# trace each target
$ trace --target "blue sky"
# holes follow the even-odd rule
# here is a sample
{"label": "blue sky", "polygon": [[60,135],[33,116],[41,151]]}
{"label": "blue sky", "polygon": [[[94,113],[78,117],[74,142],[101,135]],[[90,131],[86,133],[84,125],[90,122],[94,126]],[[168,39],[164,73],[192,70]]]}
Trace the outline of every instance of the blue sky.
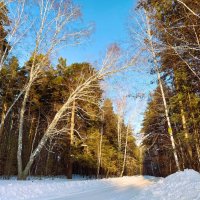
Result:
{"label": "blue sky", "polygon": [[[106,48],[112,43],[126,44],[127,47],[128,40],[129,34],[128,36],[127,24],[130,17],[130,13],[132,9],[136,6],[137,0],[75,0],[75,2],[81,6],[83,17],[83,21],[86,25],[90,23],[95,23],[95,31],[91,36],[88,41],[79,46],[69,47],[61,51],[60,55],[67,58],[68,64],[75,62],[84,62],[84,61],[93,63],[101,57],[105,52]],[[120,91],[126,90],[132,93],[133,95],[139,92],[144,92],[147,94],[156,86],[150,84],[151,79],[146,72],[135,72],[116,76],[112,81],[121,86]],[[132,125],[136,133],[140,131],[141,125],[143,118],[143,112],[145,111],[147,103],[147,96],[141,101],[132,98],[128,100],[126,121],[128,121],[128,116],[134,113],[134,117],[132,121]],[[110,98],[115,102],[119,95],[119,88],[116,88],[114,84],[111,84],[107,89],[106,96]]]}
{"label": "blue sky", "polygon": [[128,36],[126,25],[129,15],[130,11],[136,4],[136,0],[75,0],[75,2],[81,6],[83,17],[83,21],[86,25],[90,23],[95,23],[95,30],[92,34],[88,41],[79,46],[73,47],[69,47],[61,52],[61,55],[67,58],[69,64],[75,62],[89,61],[92,62],[105,52],[106,47],[110,44],[115,42],[122,43],[126,41]]}
{"label": "blue sky", "polygon": [[[87,40],[81,45],[73,47],[68,46],[68,47],[61,50],[57,55],[59,57],[61,56],[67,59],[67,63],[70,64],[76,62],[87,62],[94,63],[99,60],[105,53],[106,49],[110,44],[114,43],[118,43],[124,47],[128,47],[129,43],[129,37],[127,25],[130,19],[130,13],[132,9],[136,6],[137,0],[73,0],[76,4],[80,5],[82,13],[82,19],[81,24],[87,25],[91,23],[95,24],[95,29],[88,40]],[[143,113],[145,110],[147,103],[146,99],[147,99],[148,93],[156,86],[150,84],[151,80],[152,79],[148,73],[141,69],[144,66],[139,66],[139,70],[137,72],[133,70],[132,72],[121,74],[123,75],[117,75],[109,82],[110,84],[107,88],[106,92],[106,96],[112,99],[115,104],[117,98],[124,93],[127,94],[127,91],[133,95],[143,92],[146,94],[146,98],[140,101],[133,98],[128,99],[126,121],[128,121],[128,117],[134,112],[134,118],[132,121],[133,128],[135,129],[135,132],[139,132],[141,127],[141,123],[143,118]],[[22,63],[27,60],[30,56],[30,50],[27,49],[26,56],[22,56],[21,61]],[[29,44],[34,41],[32,35],[27,40]],[[36,11],[32,8],[33,15],[36,15]],[[32,45],[29,45],[31,49]]]}

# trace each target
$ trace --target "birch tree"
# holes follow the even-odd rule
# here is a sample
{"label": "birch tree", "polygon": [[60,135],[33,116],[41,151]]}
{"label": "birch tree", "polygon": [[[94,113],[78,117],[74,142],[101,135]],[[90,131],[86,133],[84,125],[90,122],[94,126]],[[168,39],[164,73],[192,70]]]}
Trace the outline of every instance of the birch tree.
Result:
{"label": "birch tree", "polygon": [[[30,90],[35,81],[40,77],[43,70],[50,65],[48,62],[49,58],[60,48],[67,45],[78,44],[83,36],[87,36],[89,34],[89,30],[85,29],[81,30],[74,30],[71,28],[71,23],[79,19],[81,14],[80,10],[78,6],[74,5],[72,1],[59,1],[55,0],[51,1],[47,0],[37,2],[38,7],[40,15],[40,25],[35,27],[37,28],[35,39],[35,46],[33,50],[32,59],[30,70],[29,78],[23,90],[24,94],[21,108],[20,113],[19,127],[18,148],[17,156],[18,164],[18,178],[20,179],[23,177],[22,172],[22,147],[24,119],[24,115],[26,108],[26,104],[29,97]],[[41,52],[44,55],[41,59],[37,59]]]}
{"label": "birch tree", "polygon": [[161,93],[163,104],[165,112],[165,115],[168,127],[168,132],[170,139],[173,151],[174,158],[176,165],[177,170],[180,170],[180,165],[179,163],[177,150],[174,137],[172,128],[172,124],[169,115],[169,108],[167,104],[166,97],[162,81],[161,74],[159,68],[159,64],[157,58],[156,49],[155,45],[156,43],[153,39],[153,34],[152,36],[153,31],[151,27],[151,23],[148,11],[143,7],[145,16],[145,18],[141,15],[143,25],[138,21],[137,21],[139,28],[141,31],[141,33],[136,32],[132,27],[130,30],[132,35],[133,33],[135,37],[135,38],[139,43],[144,45],[145,44],[147,52],[149,52],[151,56],[153,63],[154,71],[156,72],[158,83]]}
{"label": "birch tree", "polygon": [[102,109],[101,124],[100,138],[99,142],[98,151],[97,166],[97,178],[99,178],[100,170],[101,166],[102,154],[102,144],[103,140],[104,126],[104,112]]}
{"label": "birch tree", "polygon": [[167,105],[166,99],[162,82],[161,76],[159,70],[158,62],[156,57],[156,53],[154,47],[152,37],[152,32],[149,18],[148,13],[146,10],[144,10],[146,15],[147,31],[148,38],[149,50],[152,55],[153,62],[154,64],[155,70],[157,74],[158,81],[161,92],[162,97],[163,101],[163,103],[165,110],[165,114],[168,126],[168,131],[170,138],[173,150],[174,157],[176,164],[177,169],[180,171],[180,167],[178,157],[177,151],[174,138],[173,133],[172,127],[169,115],[169,109]]}
{"label": "birch tree", "polygon": [[[7,56],[8,56],[13,53],[13,51],[20,42],[30,28],[29,24],[28,26],[24,25],[24,23],[26,19],[24,11],[25,4],[25,0],[4,0],[0,2],[0,18],[1,22],[0,27],[1,31],[0,46],[0,70],[1,72],[3,66],[4,66]],[[12,109],[12,108],[18,100],[22,94],[23,93],[19,93],[16,98],[12,105],[6,105],[8,106],[3,105],[3,109],[4,111],[1,119],[0,128],[1,132],[3,129],[6,118]],[[15,6],[15,10],[14,8],[11,13],[7,8],[11,6]],[[20,29],[23,29],[23,32],[20,31]]]}
{"label": "birch tree", "polygon": [[[0,2],[0,12],[3,24],[2,22],[1,26],[7,27],[6,30],[7,30],[7,34],[2,34],[1,36],[5,37],[1,39],[1,43],[4,39],[5,40],[7,44],[2,49],[1,47],[0,56],[0,70],[1,70],[7,57],[8,53],[11,54],[15,48],[19,43],[29,29],[31,27],[27,26],[28,27],[24,26],[25,21],[26,19],[24,11],[25,5],[25,0],[4,0]],[[7,8],[10,7],[10,6],[14,6],[16,8],[11,11]],[[24,32],[20,32],[20,28],[21,29],[24,28]]]}
{"label": "birch tree", "polygon": [[176,0],[181,4],[187,9],[195,16],[199,18],[200,18],[200,15],[198,14],[185,3],[181,0]]}
{"label": "birch tree", "polygon": [[[35,149],[31,154],[28,162],[25,167],[21,172],[18,177],[20,179],[26,179],[26,178],[31,167],[35,159],[40,153],[43,147],[44,147],[48,140],[53,138],[57,136],[58,135],[62,134],[63,131],[67,131],[64,128],[60,130],[57,127],[58,122],[63,119],[66,115],[67,110],[71,108],[71,104],[75,101],[79,100],[84,101],[88,100],[88,98],[91,94],[91,89],[96,87],[96,81],[112,75],[115,73],[120,72],[135,64],[136,60],[137,62],[138,55],[135,56],[128,60],[122,64],[119,60],[121,57],[119,49],[116,45],[111,45],[113,46],[109,47],[105,57],[105,59],[103,59],[101,67],[88,78],[85,80],[80,81],[79,85],[75,88],[74,89],[69,96],[62,106],[55,115],[52,121],[51,121],[38,145]],[[22,142],[21,138],[20,137],[19,146],[19,158],[21,158],[22,148],[21,150]]]}
{"label": "birch tree", "polygon": [[127,157],[127,153],[128,139],[129,134],[130,130],[130,122],[129,122],[127,127],[126,130],[127,128],[126,133],[125,140],[124,153],[123,158],[122,169],[120,175],[122,177],[124,173],[126,162]]}
{"label": "birch tree", "polygon": [[122,130],[123,116],[124,118],[126,103],[126,96],[123,96],[122,99],[117,100],[116,105],[117,103],[117,129],[118,137],[117,135],[118,141],[118,151],[120,152],[121,150]]}

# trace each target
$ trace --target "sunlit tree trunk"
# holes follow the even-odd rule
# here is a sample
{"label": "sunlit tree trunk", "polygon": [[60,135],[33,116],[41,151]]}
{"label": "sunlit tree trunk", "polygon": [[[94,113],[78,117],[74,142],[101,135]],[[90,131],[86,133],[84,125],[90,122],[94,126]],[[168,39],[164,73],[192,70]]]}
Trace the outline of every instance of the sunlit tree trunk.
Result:
{"label": "sunlit tree trunk", "polygon": [[69,155],[68,159],[67,170],[67,177],[68,179],[72,179],[73,164],[72,155],[70,154],[72,154],[71,150],[72,152],[72,147],[74,144],[74,135],[75,119],[75,114],[76,106],[75,99],[73,102],[71,114],[71,119],[70,134],[70,142],[68,155]]}
{"label": "sunlit tree trunk", "polygon": [[24,117],[26,106],[26,104],[28,100],[30,89],[30,87],[28,87],[25,93],[24,100],[23,98],[22,106],[20,112],[19,128],[18,139],[18,147],[17,156],[18,172],[18,180],[23,179],[22,170],[23,170],[22,159],[23,142],[23,131],[24,121]]}
{"label": "sunlit tree trunk", "polygon": [[179,138],[178,140],[180,148],[181,155],[182,161],[182,168],[185,169],[185,155],[183,149],[182,144]]}
{"label": "sunlit tree trunk", "polygon": [[97,178],[99,178],[101,164],[102,154],[102,147],[103,135],[104,129],[103,131],[104,126],[103,128],[104,122],[104,113],[102,112],[101,126],[100,137],[99,145],[98,152],[98,156],[97,171]]}
{"label": "sunlit tree trunk", "polygon": [[143,148],[144,148],[141,144],[139,147],[139,167],[140,175],[144,174],[143,173]]}
{"label": "sunlit tree trunk", "polygon": [[3,107],[2,111],[1,120],[0,133],[0,140],[1,140],[3,133],[4,126],[6,114],[7,108],[7,104],[5,103],[4,102],[2,107]]}
{"label": "sunlit tree trunk", "polygon": [[192,149],[189,143],[189,131],[187,127],[186,119],[183,107],[183,103],[180,99],[179,103],[181,112],[181,117],[182,125],[184,133],[184,136],[186,141],[185,148],[186,154],[188,154],[188,163],[191,169],[192,167]]}
{"label": "sunlit tree trunk", "polygon": [[122,177],[124,173],[126,163],[127,151],[128,140],[129,132],[129,127],[130,129],[129,124],[126,131],[126,137],[125,141],[124,154],[123,159],[122,170],[120,176]]}
{"label": "sunlit tree trunk", "polygon": [[118,140],[118,150],[120,153],[121,149],[121,130],[122,122],[122,118],[120,114],[118,114],[117,119],[117,126]]}
{"label": "sunlit tree trunk", "polygon": [[74,134],[75,120],[75,116],[76,104],[74,99],[72,107],[71,120],[70,135],[70,144],[73,145],[74,143]]}
{"label": "sunlit tree trunk", "polygon": [[161,92],[163,103],[165,111],[166,120],[167,120],[168,129],[168,133],[170,137],[170,139],[172,146],[174,157],[177,169],[180,171],[180,167],[175,142],[173,134],[173,132],[170,119],[169,116],[169,110],[167,104],[166,99],[162,82],[161,77],[159,70],[158,64],[154,47],[152,39],[152,34],[150,22],[148,14],[146,10],[145,10],[147,26],[147,31],[150,48],[150,52],[151,52],[154,64],[155,70],[157,74],[158,81]]}

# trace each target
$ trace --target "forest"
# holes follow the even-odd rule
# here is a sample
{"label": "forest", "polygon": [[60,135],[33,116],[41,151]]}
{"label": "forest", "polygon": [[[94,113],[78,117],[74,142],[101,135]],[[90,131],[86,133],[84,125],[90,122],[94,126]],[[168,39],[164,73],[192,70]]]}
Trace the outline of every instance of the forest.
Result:
{"label": "forest", "polygon": [[[200,172],[200,114],[200,72],[198,65],[200,61],[199,53],[200,49],[200,5],[199,0],[139,0],[135,9],[130,11],[131,15],[128,19],[129,45],[135,48],[128,57],[124,55],[118,44],[113,43],[105,50],[105,54],[100,63],[92,64],[87,62],[68,64],[67,57],[58,56],[60,49],[72,45],[77,46],[89,37],[93,31],[93,27],[80,24],[82,16],[80,7],[71,1],[47,0],[36,1],[20,0],[5,0],[0,2],[0,175],[7,179],[13,176],[17,176],[19,180],[25,180],[29,176],[53,176],[64,175],[69,179],[75,174],[97,178],[131,176],[140,174],[165,177],[175,172],[189,168]],[[126,102],[123,98],[116,103],[104,96],[106,88],[102,84],[109,78],[137,66],[145,66],[147,75],[153,78],[152,84],[155,89],[144,95],[147,100],[140,132],[141,141],[138,145],[131,119],[127,119],[124,111]],[[133,13],[138,13],[137,25],[133,21]],[[136,99],[143,100],[143,95],[137,95]]]}
{"label": "forest", "polygon": [[[103,97],[103,92],[101,85],[104,78],[109,75],[121,70],[132,63],[134,59],[119,67],[115,67],[118,61],[119,53],[118,47],[114,44],[110,46],[100,69],[97,69],[89,63],[75,63],[67,66],[67,58],[50,59],[56,48],[60,48],[63,42],[67,43],[67,40],[71,40],[74,44],[79,43],[81,39],[89,34],[88,28],[81,30],[67,30],[66,25],[77,20],[80,16],[80,11],[78,7],[70,1],[62,2],[57,5],[58,1],[53,2],[46,1],[44,6],[40,1],[35,9],[40,9],[42,20],[35,37],[35,41],[34,48],[27,60],[21,65],[18,57],[13,55],[14,50],[14,45],[18,44],[17,38],[23,28],[27,31],[27,23],[24,28],[24,20],[19,12],[19,17],[13,25],[9,17],[9,11],[5,2],[0,2],[1,31],[0,58],[1,62],[0,75],[1,94],[0,99],[1,106],[0,113],[1,117],[0,132],[0,175],[8,178],[14,175],[18,175],[18,179],[26,179],[28,175],[35,176],[48,176],[65,175],[71,180],[72,174],[76,174],[93,177],[106,177],[138,174],[138,150],[136,146],[132,128],[124,122],[123,116],[114,112],[112,101]],[[22,9],[26,9],[26,1],[10,2]],[[123,105],[119,101],[119,110],[122,110]],[[51,27],[52,32],[48,31]]]}
{"label": "forest", "polygon": [[150,95],[147,108],[145,112],[142,131],[145,137],[143,141],[144,151],[144,173],[159,176],[166,176],[178,170],[191,169],[200,170],[200,161],[199,108],[200,104],[199,87],[199,44],[200,28],[199,30],[200,17],[197,13],[200,8],[200,4],[198,0],[194,1],[187,0],[183,1],[178,0],[176,1],[152,1],[142,2],[139,4],[139,8],[143,7],[147,15],[147,31],[149,36],[147,40],[152,57],[152,61],[153,69],[152,73],[157,74],[158,80],[158,86]]}

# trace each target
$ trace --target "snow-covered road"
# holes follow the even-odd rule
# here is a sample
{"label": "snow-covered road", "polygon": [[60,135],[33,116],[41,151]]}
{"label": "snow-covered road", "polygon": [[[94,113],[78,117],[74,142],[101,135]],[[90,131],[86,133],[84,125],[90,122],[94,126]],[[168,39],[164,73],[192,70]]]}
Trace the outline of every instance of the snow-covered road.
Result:
{"label": "snow-covered road", "polygon": [[136,197],[140,195],[140,194],[144,188],[145,187],[151,184],[157,179],[152,179],[145,177],[130,177],[132,178],[127,178],[123,180],[123,178],[119,178],[112,181],[112,183],[105,186],[106,187],[101,187],[94,189],[89,189],[85,191],[77,193],[68,193],[68,194],[63,196],[63,197],[54,198],[54,200],[123,200],[128,199],[126,200],[133,199],[137,199]]}
{"label": "snow-covered road", "polygon": [[144,188],[149,186],[159,179],[152,177],[136,176],[131,177],[113,178],[106,179],[94,180],[74,180],[58,179],[30,180],[26,181],[6,180],[0,180],[0,200],[37,200],[100,200],[109,200],[113,199],[120,200],[128,200],[140,195]]}
{"label": "snow-covered road", "polygon": [[7,180],[0,180],[0,200],[200,200],[200,174],[193,170],[185,170],[171,175],[166,178],[159,178],[142,176],[138,176],[118,178],[113,178],[97,180],[74,180],[70,181],[63,178],[46,178],[42,180],[38,180],[32,179],[27,181]]}

